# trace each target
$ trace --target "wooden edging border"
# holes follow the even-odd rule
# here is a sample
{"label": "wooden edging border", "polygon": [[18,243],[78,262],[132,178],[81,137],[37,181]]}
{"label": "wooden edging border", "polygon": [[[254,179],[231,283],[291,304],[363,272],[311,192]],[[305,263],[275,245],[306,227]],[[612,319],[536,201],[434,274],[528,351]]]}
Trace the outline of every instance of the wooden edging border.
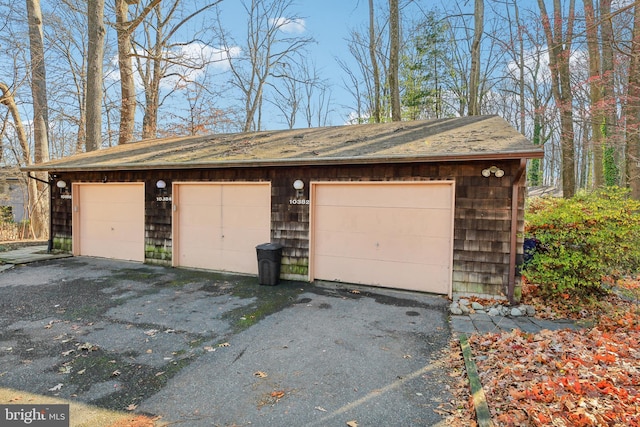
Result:
{"label": "wooden edging border", "polygon": [[487,402],[477,370],[476,364],[473,360],[470,346],[466,334],[459,334],[459,340],[463,355],[466,370],[469,381],[472,399],[476,415],[476,419],[479,427],[492,427],[493,425]]}

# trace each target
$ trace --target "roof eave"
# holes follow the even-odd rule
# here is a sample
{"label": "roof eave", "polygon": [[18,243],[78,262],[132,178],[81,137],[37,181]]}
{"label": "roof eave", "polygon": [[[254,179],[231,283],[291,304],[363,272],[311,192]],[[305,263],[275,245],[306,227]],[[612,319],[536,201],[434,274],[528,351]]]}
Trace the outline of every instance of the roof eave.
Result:
{"label": "roof eave", "polygon": [[140,170],[212,169],[248,167],[262,167],[326,165],[345,165],[387,163],[426,163],[464,161],[531,159],[544,157],[543,149],[536,150],[505,152],[495,152],[463,154],[450,154],[423,156],[388,156],[316,158],[271,159],[253,160],[227,160],[211,162],[165,163],[134,163],[79,165],[58,165],[53,164],[31,165],[21,167],[21,171],[72,172],[105,171]]}

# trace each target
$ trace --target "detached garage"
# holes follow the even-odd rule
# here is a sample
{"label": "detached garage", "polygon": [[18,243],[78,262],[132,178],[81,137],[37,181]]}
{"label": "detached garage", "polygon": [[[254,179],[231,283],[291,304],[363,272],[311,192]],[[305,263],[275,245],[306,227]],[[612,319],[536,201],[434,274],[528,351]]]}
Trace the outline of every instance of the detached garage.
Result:
{"label": "detached garage", "polygon": [[256,275],[255,245],[272,241],[283,245],[281,279],[308,281],[338,281],[452,295],[516,296],[517,264],[522,254],[524,183],[527,158],[541,158],[544,153],[497,115],[447,119],[159,139],[142,141],[26,167],[26,171],[49,171],[52,184],[52,232],[54,248],[72,248],[73,254],[133,260],[179,267],[191,267]]}

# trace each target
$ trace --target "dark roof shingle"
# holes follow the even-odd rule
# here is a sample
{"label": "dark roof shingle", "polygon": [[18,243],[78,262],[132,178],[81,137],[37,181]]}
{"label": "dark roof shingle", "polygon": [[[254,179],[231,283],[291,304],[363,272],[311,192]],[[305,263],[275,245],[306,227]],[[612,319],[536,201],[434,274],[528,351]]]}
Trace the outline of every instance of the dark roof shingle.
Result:
{"label": "dark roof shingle", "polygon": [[536,158],[542,156],[542,147],[534,145],[499,116],[475,116],[458,118],[405,122],[399,122],[243,133],[181,137],[147,140],[81,154],[23,168],[25,170],[66,171],[208,168],[286,164],[295,165],[353,163],[368,163],[513,158]]}

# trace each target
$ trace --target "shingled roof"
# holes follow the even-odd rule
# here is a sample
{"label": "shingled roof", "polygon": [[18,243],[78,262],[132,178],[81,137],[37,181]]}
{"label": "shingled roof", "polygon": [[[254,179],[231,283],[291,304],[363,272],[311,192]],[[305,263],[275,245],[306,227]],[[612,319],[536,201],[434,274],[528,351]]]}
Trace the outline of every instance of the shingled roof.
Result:
{"label": "shingled roof", "polygon": [[181,137],[147,140],[81,154],[23,168],[29,171],[85,171],[248,167],[284,165],[383,163],[493,159],[540,158],[543,154],[542,147],[534,145],[499,116],[475,116],[468,117],[406,122],[398,122],[244,133]]}

